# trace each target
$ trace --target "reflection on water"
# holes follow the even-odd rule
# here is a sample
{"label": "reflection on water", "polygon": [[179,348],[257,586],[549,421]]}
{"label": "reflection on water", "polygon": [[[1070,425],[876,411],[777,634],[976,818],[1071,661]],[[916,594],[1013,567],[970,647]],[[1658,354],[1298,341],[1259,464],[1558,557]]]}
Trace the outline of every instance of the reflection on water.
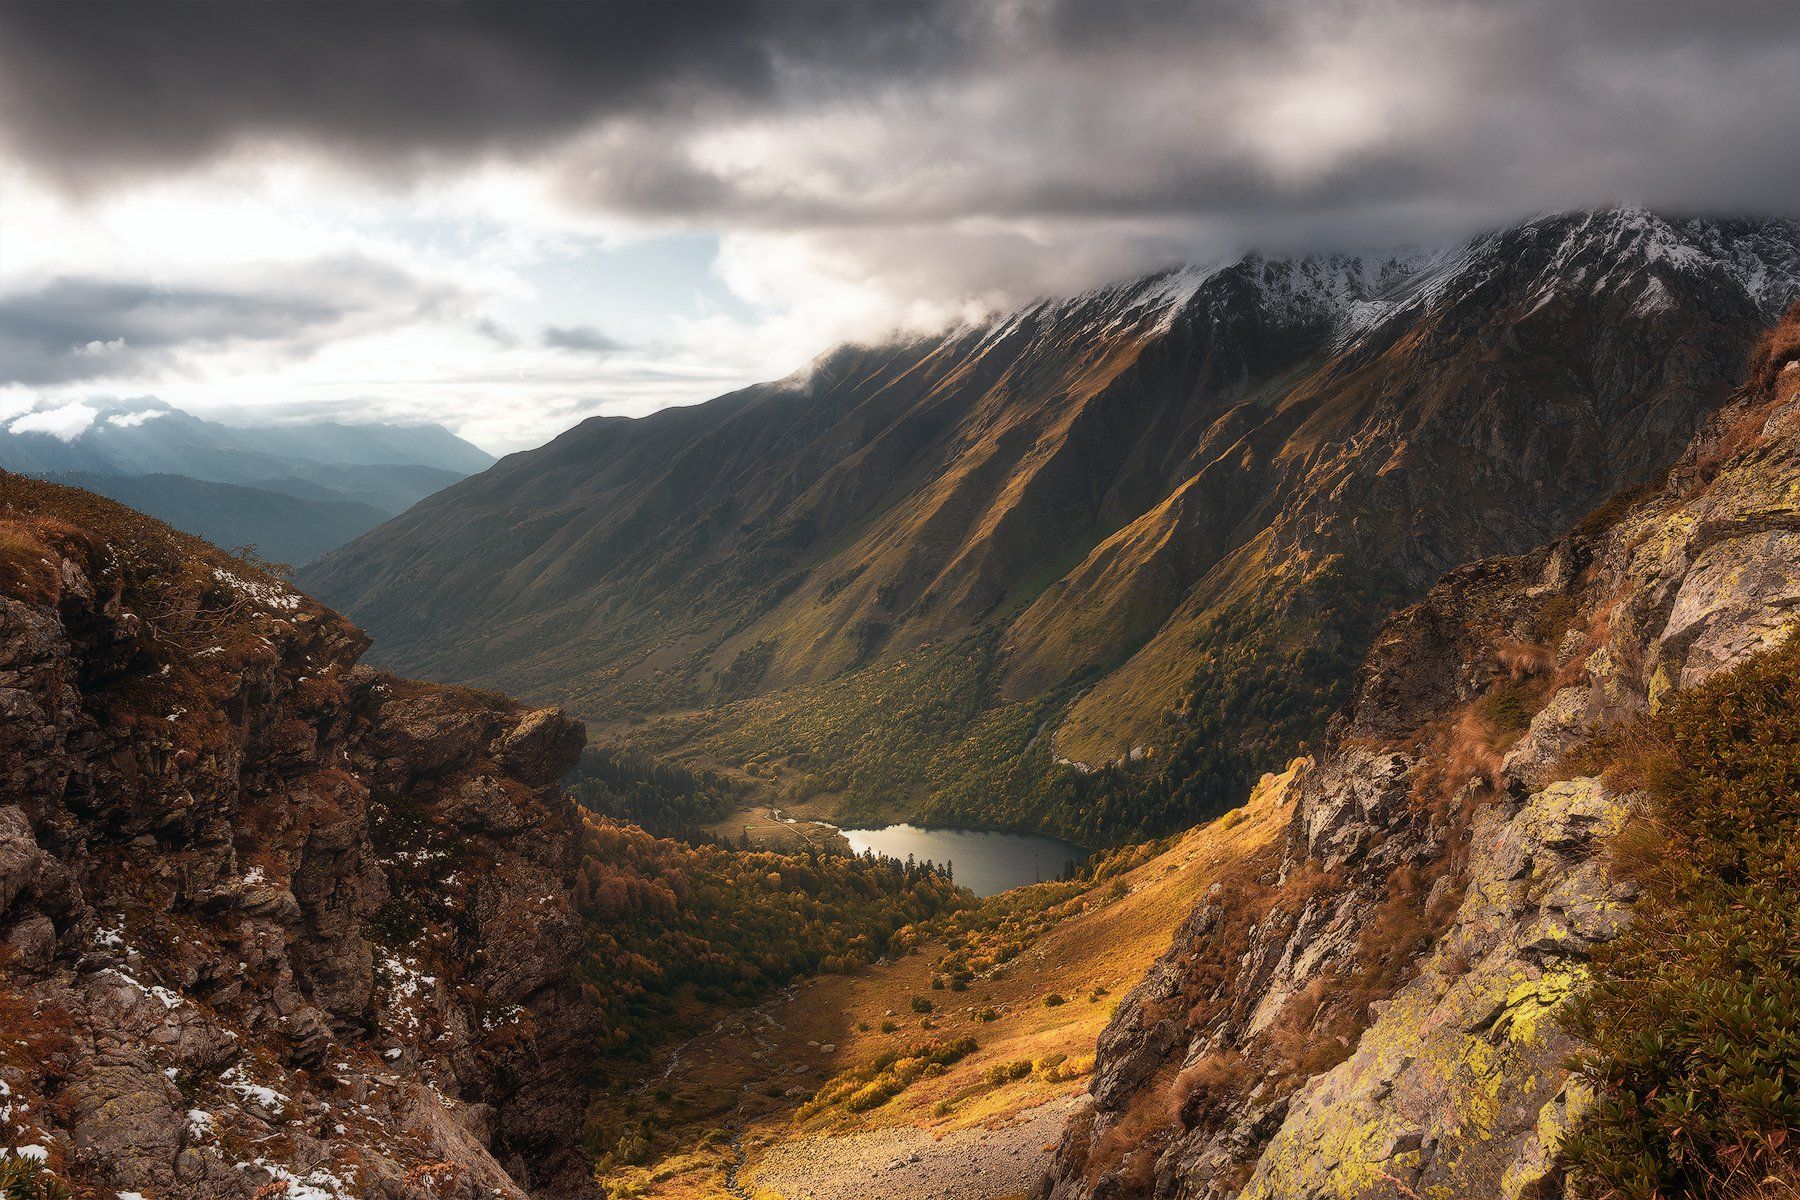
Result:
{"label": "reflection on water", "polygon": [[976,830],[919,828],[905,823],[877,829],[845,829],[840,831],[858,854],[868,851],[904,860],[910,853],[919,862],[952,863],[956,881],[982,897],[1019,886],[1060,878],[1067,860],[1082,861],[1087,852],[1072,844],[1044,836]]}

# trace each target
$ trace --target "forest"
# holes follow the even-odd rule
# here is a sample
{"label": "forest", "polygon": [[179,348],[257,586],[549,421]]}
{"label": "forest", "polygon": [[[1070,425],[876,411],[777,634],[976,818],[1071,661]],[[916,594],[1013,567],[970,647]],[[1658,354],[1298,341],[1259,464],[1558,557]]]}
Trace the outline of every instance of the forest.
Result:
{"label": "forest", "polygon": [[705,769],[695,770],[633,750],[610,747],[588,747],[574,771],[565,782],[570,794],[583,809],[600,817],[638,825],[655,834],[691,841],[707,841],[700,827],[723,820],[739,804],[747,789],[725,776]]}
{"label": "forest", "polygon": [[752,1004],[777,987],[812,973],[847,972],[917,945],[919,924],[974,903],[942,868],[887,858],[826,853],[784,854],[659,838],[636,826],[587,813],[575,895],[588,935],[579,981],[600,1017],[595,1047],[598,1077],[615,1085],[596,1089],[586,1137],[591,1151],[617,1159],[641,1139],[625,1112],[623,1081],[660,1045],[694,1031],[716,1004]]}

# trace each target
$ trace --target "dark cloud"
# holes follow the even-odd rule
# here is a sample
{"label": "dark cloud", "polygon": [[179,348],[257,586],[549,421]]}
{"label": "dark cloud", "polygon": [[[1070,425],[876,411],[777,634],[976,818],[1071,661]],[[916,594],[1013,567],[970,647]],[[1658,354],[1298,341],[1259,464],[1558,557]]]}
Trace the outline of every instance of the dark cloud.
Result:
{"label": "dark cloud", "polygon": [[602,356],[611,354],[623,348],[623,344],[592,326],[584,325],[568,327],[545,327],[542,337],[543,345],[549,348]]}
{"label": "dark cloud", "polygon": [[[1531,212],[1635,201],[1666,209],[1795,211],[1800,201],[1800,2],[1772,0],[1015,0],[430,4],[102,4],[0,3],[0,135],[15,156],[72,186],[103,189],[278,139],[395,177],[504,157],[539,173],[565,204],[649,225],[725,234],[722,270],[741,296],[825,320],[858,296],[884,293],[893,303],[866,305],[871,322],[907,304],[938,313],[969,299],[1002,303],[1163,264],[1245,250],[1443,240]],[[606,347],[550,340],[580,331],[546,330],[545,345],[602,354]],[[87,346],[57,334],[56,370],[77,370],[69,345]]]}
{"label": "dark cloud", "polygon": [[39,287],[0,297],[0,381],[39,386],[106,378],[145,377],[179,365],[185,355],[245,343],[267,343],[297,355],[311,352],[325,339],[368,324],[424,316],[455,299],[452,292],[416,280],[391,267],[355,258],[330,260],[289,272],[277,289],[178,287],[83,278],[57,278]]}
{"label": "dark cloud", "polygon": [[774,100],[784,63],[829,64],[834,73],[874,81],[954,58],[954,18],[924,0],[807,4],[612,0],[606,3],[319,3],[276,0],[254,3],[18,2],[0,6],[0,109],[13,150],[64,179],[81,183],[133,170],[188,165],[257,137],[294,138],[390,166],[494,150],[525,152],[600,117],[685,109],[711,101],[756,105]]}

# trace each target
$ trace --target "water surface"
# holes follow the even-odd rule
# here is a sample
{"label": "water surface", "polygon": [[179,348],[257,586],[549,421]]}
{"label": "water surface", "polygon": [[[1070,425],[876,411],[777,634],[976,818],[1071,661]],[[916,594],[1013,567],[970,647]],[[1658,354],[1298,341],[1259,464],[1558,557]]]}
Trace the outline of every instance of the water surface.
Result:
{"label": "water surface", "polygon": [[905,823],[877,829],[844,829],[840,831],[858,854],[868,851],[904,860],[910,853],[918,862],[953,863],[955,881],[983,897],[1011,888],[1060,878],[1066,861],[1084,859],[1087,852],[1070,843],[1038,835],[944,828],[921,828]]}

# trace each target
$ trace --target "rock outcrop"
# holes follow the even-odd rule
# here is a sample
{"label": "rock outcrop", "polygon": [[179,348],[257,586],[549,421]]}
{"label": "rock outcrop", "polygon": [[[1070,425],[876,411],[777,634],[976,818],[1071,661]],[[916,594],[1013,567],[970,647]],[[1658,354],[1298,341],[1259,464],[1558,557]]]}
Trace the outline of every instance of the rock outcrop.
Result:
{"label": "rock outcrop", "polygon": [[588,1023],[572,975],[583,937],[570,897],[577,837],[569,802],[554,785],[581,751],[581,727],[552,710],[528,711],[499,696],[407,682],[356,664],[368,641],[349,623],[260,569],[89,494],[0,473],[0,1138],[99,1194],[182,1200],[252,1197],[583,1197],[593,1186],[579,1149]]}
{"label": "rock outcrop", "polygon": [[1633,813],[1633,801],[1575,767],[1583,741],[1787,637],[1800,613],[1800,314],[1792,314],[1765,346],[1750,383],[1712,418],[1664,481],[1609,503],[1547,549],[1462,567],[1384,626],[1321,756],[1301,773],[1288,843],[1279,858],[1246,863],[1189,918],[1166,957],[1132,993],[1101,1040],[1090,1112],[1074,1121],[1040,1194],[1060,1200],[1138,1197],[1376,1200],[1560,1196],[1555,1148],[1586,1099],[1564,1064],[1576,1046],[1558,1023],[1594,952],[1630,919],[1632,887],[1607,866],[1608,839]]}

